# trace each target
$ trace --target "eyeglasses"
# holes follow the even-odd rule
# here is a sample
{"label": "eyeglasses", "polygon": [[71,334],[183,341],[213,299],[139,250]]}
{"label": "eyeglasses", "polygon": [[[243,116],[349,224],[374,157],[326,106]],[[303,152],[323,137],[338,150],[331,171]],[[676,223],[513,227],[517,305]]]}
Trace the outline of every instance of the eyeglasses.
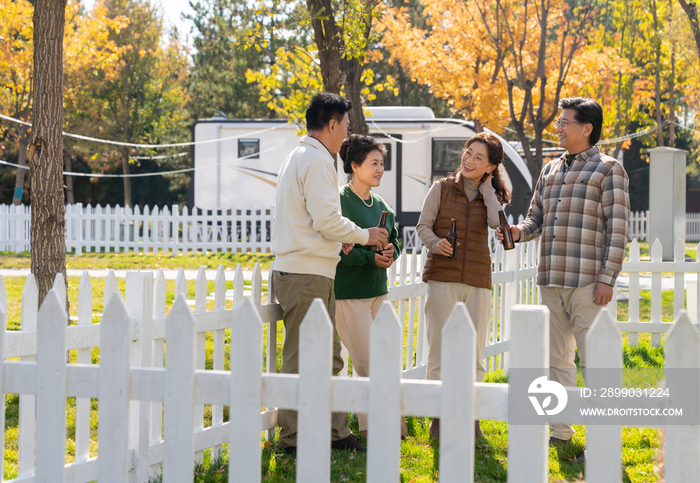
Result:
{"label": "eyeglasses", "polygon": [[[472,161],[475,166],[479,166],[480,165],[484,162],[483,158],[474,157],[473,161]],[[464,155],[467,159],[473,157],[473,153],[471,149],[469,148],[465,150]]]}
{"label": "eyeglasses", "polygon": [[567,129],[568,125],[571,124],[583,124],[583,123],[575,121],[569,121],[563,120],[565,121],[555,121],[554,124],[555,128],[559,128],[560,126],[563,130]]}

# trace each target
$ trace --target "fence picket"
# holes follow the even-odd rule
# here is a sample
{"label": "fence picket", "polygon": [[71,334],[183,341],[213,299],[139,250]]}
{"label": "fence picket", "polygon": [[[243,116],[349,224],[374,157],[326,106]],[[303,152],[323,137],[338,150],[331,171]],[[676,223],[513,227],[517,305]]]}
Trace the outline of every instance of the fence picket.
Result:
{"label": "fence picket", "polygon": [[474,384],[476,380],[476,335],[472,321],[466,306],[460,302],[455,305],[443,329],[442,342],[442,390],[441,419],[449,423],[440,425],[440,479],[446,481],[461,481],[472,482],[474,474],[474,419],[475,399]]}
{"label": "fence picket", "polygon": [[[213,370],[218,371],[223,371],[225,366],[225,330],[214,330],[213,341]],[[217,271],[215,282],[215,299],[214,310],[225,310],[226,300],[226,279],[223,265],[219,265]],[[212,426],[221,426],[223,423],[223,405],[212,405]],[[212,448],[211,457],[212,461],[215,461],[221,457],[223,448],[220,444]]]}
{"label": "fence picket", "polygon": [[251,281],[251,293],[252,299],[255,305],[260,305],[262,302],[262,275],[261,268],[259,262],[255,262],[254,267],[252,274]]}
{"label": "fence picket", "polygon": [[[510,348],[510,361],[511,367],[538,369],[536,377],[546,376],[549,368],[549,312],[546,307],[518,305],[513,307],[511,333],[512,341],[519,341]],[[513,483],[525,480],[531,482],[546,482],[548,478],[548,443],[549,429],[547,424],[538,426],[510,425],[508,437],[508,482]],[[511,373],[508,380],[511,384],[521,373]]]}
{"label": "fence picket", "polygon": [[[669,394],[666,405],[667,408],[684,408],[684,413],[688,410],[698,411],[698,401],[700,401],[700,391],[697,378],[697,371],[700,367],[700,336],[685,311],[681,311],[667,335],[665,346],[665,367],[676,371],[666,371],[666,378]],[[671,423],[665,430],[665,461],[666,483],[679,483],[700,481],[700,460],[697,456],[700,451],[700,433],[697,426],[683,426]],[[695,377],[680,372],[676,369],[689,369],[694,370]]]}
{"label": "fence picket", "polygon": [[311,483],[327,483],[330,479],[330,454],[331,414],[330,407],[333,329],[325,307],[320,299],[316,299],[312,303],[300,326],[299,341],[299,369],[298,398],[297,469],[296,480]]}
{"label": "fence picket", "polygon": [[[601,371],[592,371],[585,374],[587,387],[623,387],[622,374],[622,335],[607,309],[601,308],[586,337],[587,368],[596,369],[609,369],[604,376]],[[621,462],[622,442],[622,430],[620,425],[588,425],[586,432],[587,443],[586,478],[590,481],[622,481],[622,466]]]}
{"label": "fence picket", "polygon": [[[277,320],[269,320],[266,328],[267,336],[267,350],[266,373],[277,373]],[[274,285],[272,281],[274,266],[274,260],[271,264],[268,276],[268,304],[278,303],[274,291]],[[273,441],[275,436],[275,428],[270,428],[265,436],[268,441]]]}
{"label": "fence picket", "polygon": [[240,263],[237,263],[236,268],[234,273],[233,290],[233,304],[235,308],[242,306],[244,299],[244,275]]}
{"label": "fence picket", "polygon": [[[153,318],[163,318],[166,314],[166,282],[162,268],[157,271],[154,283],[153,295],[154,299],[153,304]],[[160,401],[151,403],[150,409],[151,413],[150,444],[161,441],[162,437],[163,411],[163,403]],[[160,337],[153,340],[153,347],[152,368],[162,368],[164,365],[164,339]],[[151,465],[149,477],[154,478],[160,475],[160,464]]]}
{"label": "fence picket", "polygon": [[[628,293],[629,297],[628,308],[629,318],[629,322],[640,322],[639,315],[639,272],[629,272],[629,289]],[[629,259],[632,264],[640,261],[640,248],[637,239],[633,239],[629,247]],[[638,333],[634,332],[635,333],[630,332],[628,335],[628,344],[631,346],[638,346]]]}
{"label": "fence picket", "polygon": [[[76,398],[75,437],[75,461],[86,461],[89,456],[90,430],[90,398]],[[87,271],[84,271],[80,281],[78,293],[78,325],[92,325],[92,289],[91,280]],[[78,364],[91,364],[91,348],[77,349],[77,357],[76,359]]]}
{"label": "fence picket", "polygon": [[229,482],[253,483],[261,481],[260,410],[262,406],[261,396],[262,392],[262,362],[258,348],[263,336],[263,323],[250,298],[245,301],[233,321],[231,331],[237,335],[231,339],[230,365],[231,371],[229,446]]}
{"label": "fence picket", "polygon": [[187,293],[187,283],[185,277],[184,270],[183,268],[179,268],[176,276],[174,294],[174,299],[181,295],[186,301]]}
{"label": "fence picket", "polygon": [[[195,313],[206,312],[207,285],[206,270],[206,266],[200,266],[197,275],[195,289]],[[195,365],[195,370],[204,370],[206,359],[206,332],[196,332]],[[195,431],[201,431],[204,427],[204,404],[195,404],[194,417]],[[199,451],[195,453],[195,464],[201,464],[203,460],[203,452]]]}
{"label": "fence picket", "polygon": [[[137,331],[131,352],[131,366],[149,367],[152,362],[151,330],[153,314],[153,272],[127,272],[125,293],[126,305],[130,315],[136,323]],[[146,481],[149,473],[148,460],[148,447],[150,440],[150,403],[146,401],[131,401],[129,410],[130,432],[129,448],[136,457],[136,467],[132,465],[136,478],[140,481]]]}
{"label": "fence picket", "polygon": [[403,330],[390,302],[384,302],[370,328],[370,365],[368,435],[367,476],[368,483],[383,483],[398,482],[400,478],[401,400],[400,382],[402,369]]}
{"label": "fence picket", "polygon": [[56,289],[60,299],[64,301],[64,305],[67,300],[67,293],[66,282],[64,277],[62,273],[57,273],[55,277],[52,289]]}
{"label": "fence picket", "polygon": [[166,337],[168,345],[166,357],[164,415],[164,441],[165,447],[163,457],[163,481],[170,483],[191,483],[193,471],[193,455],[195,360],[195,322],[184,297],[177,294],[166,323]]}
{"label": "fence picket", "polygon": [[[20,394],[19,419],[18,452],[18,477],[28,476],[34,473],[35,439],[35,424],[36,398],[35,394]],[[38,303],[38,290],[34,275],[30,273],[27,277],[22,295],[21,326],[21,331],[32,331],[37,329]],[[36,356],[24,356],[20,359],[27,362],[36,361]]]}
{"label": "fence picket", "polygon": [[[415,367],[414,349],[415,345],[414,335],[415,329],[415,319],[416,301],[413,297],[408,300],[408,317],[407,321],[406,352],[405,367],[408,369]],[[409,283],[414,284],[416,281],[416,272],[418,268],[418,261],[417,252],[414,250],[411,255],[410,264]]]}
{"label": "fence picket", "polygon": [[45,298],[38,315],[36,378],[36,471],[34,482],[55,483],[57,475],[62,475],[65,459],[66,406],[66,392],[65,387],[66,363],[65,340],[67,317],[65,310],[65,298],[60,296],[57,290],[51,289]]}
{"label": "fence picket", "polygon": [[100,455],[98,459],[98,481],[128,482],[128,473],[127,469],[129,432],[128,427],[124,422],[128,420],[129,404],[129,350],[131,341],[129,335],[129,315],[119,293],[114,293],[105,308],[101,323],[100,339],[99,402],[99,422],[98,431]]}
{"label": "fence picket", "polygon": [[[651,292],[651,322],[662,323],[662,273],[657,271],[652,273]],[[662,262],[662,245],[658,238],[657,238],[651,246],[651,262]],[[651,347],[660,347],[661,343],[661,335],[657,333],[651,333]]]}
{"label": "fence picket", "polygon": [[[680,311],[685,309],[685,273],[681,272],[674,272],[674,319],[680,312]],[[674,247],[674,262],[685,263],[685,244],[679,237]]]}
{"label": "fence picket", "polygon": [[[425,365],[427,362],[428,347],[427,340],[427,332],[425,326],[425,308],[426,296],[424,292],[419,298],[418,319],[418,335],[417,352],[416,361],[421,365]],[[427,250],[422,250],[420,257],[420,273],[422,274],[427,257]]]}

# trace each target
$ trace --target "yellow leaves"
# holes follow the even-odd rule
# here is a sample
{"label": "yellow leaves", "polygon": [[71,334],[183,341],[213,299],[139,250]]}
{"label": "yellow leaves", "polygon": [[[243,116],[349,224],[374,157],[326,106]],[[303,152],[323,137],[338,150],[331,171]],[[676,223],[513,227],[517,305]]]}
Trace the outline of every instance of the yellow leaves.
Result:
{"label": "yellow leaves", "polygon": [[317,93],[322,91],[323,87],[320,70],[317,64],[317,57],[315,49],[312,45],[308,50],[304,51],[300,49],[289,51],[283,48],[276,49],[276,63],[269,67],[267,71],[253,71],[249,69],[246,73],[246,80],[250,83],[257,83],[260,95],[260,101],[266,104],[269,109],[297,124],[302,125],[306,108],[312,96]]}
{"label": "yellow leaves", "polygon": [[[32,17],[33,9],[31,4],[25,0],[0,0],[0,35],[4,40],[0,45],[0,83],[3,87],[0,91],[0,106],[4,109],[8,106],[17,106],[21,109],[30,107],[29,104],[31,88],[33,48],[32,38],[33,34]],[[13,115],[20,115],[20,112],[4,112]],[[22,116],[26,119],[26,113]]]}

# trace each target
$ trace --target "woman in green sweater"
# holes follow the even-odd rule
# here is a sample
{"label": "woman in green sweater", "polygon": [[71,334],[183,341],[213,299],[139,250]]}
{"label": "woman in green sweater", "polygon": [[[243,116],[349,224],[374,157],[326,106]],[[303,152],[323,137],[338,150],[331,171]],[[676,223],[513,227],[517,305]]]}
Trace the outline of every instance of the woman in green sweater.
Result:
{"label": "woman in green sweater", "polygon": [[[388,289],[387,270],[400,254],[397,241],[398,231],[395,225],[395,213],[380,196],[371,192],[370,188],[379,186],[384,172],[383,156],[387,155],[384,145],[370,136],[352,135],[344,141],[339,153],[343,163],[344,172],[348,174],[349,182],[340,189],[341,213],[361,228],[377,227],[383,210],[387,212],[386,227],[389,233],[389,244],[378,254],[370,246],[356,245],[346,254],[341,252],[341,259],[336,269],[335,284],[336,308],[336,327],[342,341],[347,348],[353,363],[353,370],[358,376],[365,377],[369,376],[369,337],[370,327],[383,302],[387,300]],[[359,434],[367,434],[367,414],[359,414]]]}

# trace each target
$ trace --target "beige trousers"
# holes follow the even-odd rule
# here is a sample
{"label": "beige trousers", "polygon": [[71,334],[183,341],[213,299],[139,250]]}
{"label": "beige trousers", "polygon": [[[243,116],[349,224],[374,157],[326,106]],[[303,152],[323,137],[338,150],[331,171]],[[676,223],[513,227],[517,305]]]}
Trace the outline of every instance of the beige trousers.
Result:
{"label": "beige trousers", "polygon": [[[314,299],[319,297],[326,307],[333,325],[335,328],[335,307],[334,280],[323,276],[307,274],[295,274],[273,271],[273,281],[275,293],[284,313],[284,325],[286,334],[283,349],[283,358],[282,373],[298,373],[299,329],[302,321]],[[297,412],[292,410],[278,410],[278,424],[281,429],[279,437],[280,445],[286,447],[297,445]],[[335,441],[348,437],[351,433],[348,427],[348,413],[333,413],[331,423],[331,439]],[[344,364],[341,355],[341,346],[336,332],[333,341],[333,362],[332,375],[338,375]]]}
{"label": "beige trousers", "polygon": [[[585,382],[586,354],[585,340],[589,329],[599,312],[604,307],[593,302],[594,283],[580,288],[540,287],[542,301],[550,310],[550,378],[565,386],[576,387],[576,379],[575,350],[578,349],[579,363]],[[566,440],[570,439],[576,431],[569,425],[551,425],[551,436],[559,439]]]}
{"label": "beige trousers", "polygon": [[[387,294],[378,297],[363,299],[350,299],[336,300],[336,327],[341,340],[348,350],[353,366],[353,372],[362,377],[369,377],[369,351],[370,327],[384,301],[388,300]],[[366,431],[368,427],[367,413],[359,413],[358,418],[360,431]]]}
{"label": "beige trousers", "polygon": [[483,363],[483,355],[486,343],[490,316],[491,300],[491,293],[489,289],[475,287],[460,283],[434,281],[430,280],[428,285],[425,309],[429,349],[426,380],[440,380],[441,370],[441,358],[442,330],[456,303],[461,302],[465,303],[475,328],[477,340],[476,347],[476,382],[483,382],[485,370]]}

